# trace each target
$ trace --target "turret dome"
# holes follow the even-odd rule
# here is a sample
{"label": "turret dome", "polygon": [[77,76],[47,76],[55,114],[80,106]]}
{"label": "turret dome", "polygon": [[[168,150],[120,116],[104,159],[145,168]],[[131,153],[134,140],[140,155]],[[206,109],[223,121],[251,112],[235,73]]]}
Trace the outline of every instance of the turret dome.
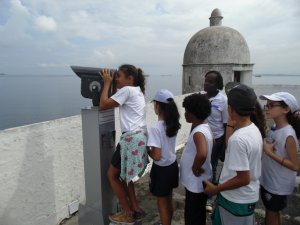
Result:
{"label": "turret dome", "polygon": [[222,26],[222,18],[223,18],[219,9],[214,9],[211,14],[210,21],[210,27],[205,28],[196,33],[190,40],[187,45],[185,50],[183,63],[184,65],[199,64],[224,64],[228,63],[245,64],[250,64],[250,54],[248,46],[246,41],[242,35],[236,30],[230,27]]}

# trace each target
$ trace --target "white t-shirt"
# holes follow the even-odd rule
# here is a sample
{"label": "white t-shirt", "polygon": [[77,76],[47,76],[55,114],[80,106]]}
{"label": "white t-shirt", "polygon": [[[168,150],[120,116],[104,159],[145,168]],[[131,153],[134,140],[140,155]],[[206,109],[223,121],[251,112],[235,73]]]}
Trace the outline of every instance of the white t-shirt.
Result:
{"label": "white t-shirt", "polygon": [[120,113],[120,122],[121,132],[134,131],[143,127],[146,126],[146,105],[144,96],[140,88],[141,87],[125,86],[117,91],[111,98],[115,101],[120,105],[119,109]]}
{"label": "white t-shirt", "polygon": [[164,121],[157,121],[148,131],[148,137],[147,146],[156,147],[161,149],[161,159],[158,161],[153,161],[156,165],[163,166],[168,166],[175,162],[176,158],[175,148],[176,142],[176,135],[172,137],[168,137],[166,134],[166,126]]}
{"label": "white t-shirt", "polygon": [[224,123],[227,123],[228,117],[228,112],[227,97],[224,95],[219,91],[217,95],[213,97],[212,96],[209,100],[211,103],[211,112],[210,116],[206,119],[206,121],[210,126],[213,133],[215,139],[222,137],[224,134]]}
{"label": "white t-shirt", "polygon": [[[192,130],[189,136],[184,150],[181,157],[180,164],[180,180],[183,185],[190,191],[194,193],[200,193],[204,191],[202,181],[207,179],[210,180],[212,175],[212,170],[210,160],[211,162],[211,155],[213,143],[213,135],[211,130],[208,124],[200,124]],[[207,156],[205,161],[202,166],[205,171],[201,176],[197,177],[193,174],[192,167],[195,157],[197,152],[193,137],[196,132],[202,133],[205,137],[207,146]]]}
{"label": "white t-shirt", "polygon": [[[291,170],[281,165],[277,162],[265,154],[263,154],[262,161],[262,175],[260,179],[261,185],[268,191],[274,194],[281,195],[289,195],[293,193],[295,185],[297,172]],[[289,160],[289,157],[285,147],[286,140],[289,136],[293,137],[296,143],[296,146],[298,146],[298,141],[294,129],[290,124],[284,127],[274,131],[274,138],[277,143],[275,149],[276,154]]]}
{"label": "white t-shirt", "polygon": [[234,189],[221,192],[222,196],[228,200],[233,202],[242,204],[245,203],[252,203],[258,201],[259,197],[259,178],[261,175],[261,166],[262,144],[262,137],[260,131],[253,123],[245,127],[239,129],[235,131],[229,139],[227,148],[225,154],[225,159],[223,167],[220,178],[220,184],[224,183],[237,175],[236,171],[250,171],[250,182],[248,185],[244,186]]}

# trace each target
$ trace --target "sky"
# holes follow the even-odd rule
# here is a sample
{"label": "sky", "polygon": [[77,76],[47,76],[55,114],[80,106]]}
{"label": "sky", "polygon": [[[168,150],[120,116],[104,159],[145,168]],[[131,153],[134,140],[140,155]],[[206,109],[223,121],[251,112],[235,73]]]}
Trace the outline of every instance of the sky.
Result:
{"label": "sky", "polygon": [[200,30],[209,26],[209,18],[213,9],[218,8],[222,11],[223,25],[233,28],[239,31],[247,41],[250,51],[251,63],[255,63],[253,74],[289,74],[300,75],[300,5],[299,0],[167,0],[34,0],[0,0],[0,72],[9,74],[60,75],[72,74],[69,65],[117,68],[120,64],[128,63],[133,64],[143,69],[146,74],[153,75],[181,75],[184,51],[187,44],[191,37]]}

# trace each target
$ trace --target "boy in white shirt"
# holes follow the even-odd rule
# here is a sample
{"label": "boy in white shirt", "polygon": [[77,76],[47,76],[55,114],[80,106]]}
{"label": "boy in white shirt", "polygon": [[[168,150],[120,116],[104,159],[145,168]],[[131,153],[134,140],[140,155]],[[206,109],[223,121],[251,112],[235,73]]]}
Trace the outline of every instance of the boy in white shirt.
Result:
{"label": "boy in white shirt", "polygon": [[232,225],[251,225],[255,224],[254,209],[259,197],[259,178],[261,174],[262,137],[260,131],[251,121],[250,117],[251,113],[255,111],[255,106],[257,97],[252,88],[242,84],[239,84],[230,90],[228,94],[228,110],[230,121],[227,125],[229,129],[234,129],[234,132],[228,141],[223,169],[221,175],[219,185],[216,186],[207,180],[205,181],[206,187],[204,192],[210,195],[218,194],[217,199],[217,204],[213,216],[213,224]]}

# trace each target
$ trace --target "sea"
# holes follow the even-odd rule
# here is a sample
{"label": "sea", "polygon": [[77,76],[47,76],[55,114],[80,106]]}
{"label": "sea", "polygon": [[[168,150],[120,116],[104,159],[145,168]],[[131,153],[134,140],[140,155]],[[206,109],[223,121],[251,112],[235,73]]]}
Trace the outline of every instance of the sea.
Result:
{"label": "sea", "polygon": [[[0,130],[20,126],[51,120],[72,116],[81,114],[81,108],[88,108],[92,106],[92,100],[81,96],[81,79],[76,75],[13,75],[7,74],[9,75],[0,75]],[[146,91],[145,96],[147,101],[151,100],[157,90],[164,88],[172,91],[174,95],[178,95],[182,94],[181,75],[152,75],[146,77]]]}
{"label": "sea", "polygon": [[[68,75],[0,75],[0,130],[20,126],[72,116],[81,114],[81,108],[88,108],[92,106],[92,100],[81,97],[81,79],[73,73]],[[146,99],[150,101],[158,89],[169,89],[175,95],[180,95],[182,92],[182,75],[150,75],[146,77]],[[300,75],[279,75],[254,75],[252,80],[253,86],[257,85],[258,92],[269,94],[277,91],[272,87],[281,87],[280,90],[285,88],[285,85],[300,85]],[[296,98],[300,99],[300,89],[292,91],[299,94]]]}

